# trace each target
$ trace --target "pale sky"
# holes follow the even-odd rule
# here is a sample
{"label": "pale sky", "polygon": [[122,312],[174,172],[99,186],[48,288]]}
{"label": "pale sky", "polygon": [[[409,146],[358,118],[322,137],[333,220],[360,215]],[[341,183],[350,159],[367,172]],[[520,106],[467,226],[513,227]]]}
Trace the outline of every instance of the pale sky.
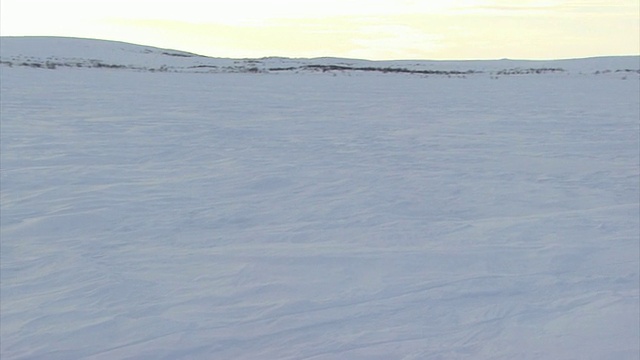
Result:
{"label": "pale sky", "polygon": [[271,56],[304,57],[330,56],[381,60],[386,59],[553,59],[613,55],[638,55],[640,51],[640,0],[444,0],[440,1],[380,0],[184,0],[177,1],[145,0],[0,0],[0,36],[64,36],[106,39],[187,51],[209,56],[242,58]]}

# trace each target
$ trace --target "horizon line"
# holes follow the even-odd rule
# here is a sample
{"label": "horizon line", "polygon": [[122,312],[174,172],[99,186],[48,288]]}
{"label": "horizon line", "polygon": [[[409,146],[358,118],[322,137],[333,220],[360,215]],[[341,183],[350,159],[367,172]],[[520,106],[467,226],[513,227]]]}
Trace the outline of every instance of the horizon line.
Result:
{"label": "horizon line", "polygon": [[[215,59],[250,60],[255,59],[267,59],[271,58],[311,60],[318,59],[334,59],[355,60],[375,62],[393,62],[416,61],[443,62],[504,61],[537,61],[541,62],[550,61],[560,61],[622,57],[640,57],[640,54],[595,55],[579,57],[559,58],[529,59],[525,58],[511,58],[507,57],[501,58],[490,58],[484,59],[480,58],[468,59],[424,59],[410,58],[382,60],[362,58],[357,58],[334,56],[329,55],[313,57],[297,57],[274,55],[270,55],[258,57],[229,57],[205,55],[185,50],[155,46],[121,40],[72,36],[48,35],[0,35],[0,38],[46,38],[71,39],[119,43],[136,46],[153,48],[163,50],[175,51],[200,57]],[[0,53],[3,51],[0,47]]]}

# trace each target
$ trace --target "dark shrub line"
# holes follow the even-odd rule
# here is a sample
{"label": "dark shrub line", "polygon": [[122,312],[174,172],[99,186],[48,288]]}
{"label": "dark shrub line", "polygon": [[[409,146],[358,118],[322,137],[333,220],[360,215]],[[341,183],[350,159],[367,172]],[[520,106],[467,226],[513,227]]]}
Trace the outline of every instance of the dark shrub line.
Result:
{"label": "dark shrub line", "polygon": [[436,70],[414,70],[403,68],[397,68],[387,67],[383,68],[377,67],[355,67],[336,65],[306,65],[301,68],[312,70],[320,70],[324,72],[331,71],[343,71],[347,70],[358,71],[376,72],[389,73],[402,73],[413,74],[436,75],[465,75],[479,72],[473,70],[461,71],[452,70],[448,71]]}

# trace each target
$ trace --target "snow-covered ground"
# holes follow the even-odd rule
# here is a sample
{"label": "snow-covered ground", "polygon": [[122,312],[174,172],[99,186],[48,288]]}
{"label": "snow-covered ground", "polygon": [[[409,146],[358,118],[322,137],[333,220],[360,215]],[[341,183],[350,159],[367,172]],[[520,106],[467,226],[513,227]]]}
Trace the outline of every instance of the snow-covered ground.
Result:
{"label": "snow-covered ground", "polygon": [[0,37],[0,63],[7,66],[53,68],[111,68],[129,70],[160,72],[220,73],[255,72],[265,73],[300,72],[321,72],[344,73],[356,69],[356,73],[401,71],[412,72],[422,75],[462,75],[481,74],[494,76],[530,73],[595,74],[606,74],[613,73],[622,77],[627,75],[640,73],[640,56],[603,57],[546,61],[510,60],[458,61],[431,61],[421,60],[375,61],[335,58],[296,59],[276,57],[269,57],[257,59],[231,59],[207,57],[180,51],[163,49],[126,43],[101,40],[54,37]]}
{"label": "snow-covered ground", "polygon": [[[575,71],[521,76],[470,76],[466,78],[359,72],[306,72],[194,74],[59,67],[55,70],[0,65],[1,227],[0,358],[8,359],[637,359],[640,354],[640,219],[640,81],[636,72],[593,74],[593,61],[570,61]],[[635,58],[598,59],[602,69],[616,70]],[[468,62],[470,69],[482,69],[481,63]]]}

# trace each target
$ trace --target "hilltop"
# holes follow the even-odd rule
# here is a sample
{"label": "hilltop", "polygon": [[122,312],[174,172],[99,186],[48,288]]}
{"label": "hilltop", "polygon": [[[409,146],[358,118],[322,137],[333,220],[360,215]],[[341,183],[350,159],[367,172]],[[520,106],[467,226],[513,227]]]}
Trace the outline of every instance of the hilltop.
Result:
{"label": "hilltop", "polygon": [[569,74],[640,73],[640,56],[621,56],[541,61],[537,60],[477,60],[455,61],[411,60],[381,61],[325,57],[308,59],[300,58],[269,57],[253,59],[236,59],[208,57],[183,51],[159,48],[114,41],[59,37],[0,37],[0,63],[6,66],[23,66],[52,69],[63,67],[70,68],[101,68],[159,72],[218,73],[253,73],[312,72],[351,73],[356,72],[399,73],[425,75],[453,75],[464,76],[473,74],[514,75],[552,73]]}

